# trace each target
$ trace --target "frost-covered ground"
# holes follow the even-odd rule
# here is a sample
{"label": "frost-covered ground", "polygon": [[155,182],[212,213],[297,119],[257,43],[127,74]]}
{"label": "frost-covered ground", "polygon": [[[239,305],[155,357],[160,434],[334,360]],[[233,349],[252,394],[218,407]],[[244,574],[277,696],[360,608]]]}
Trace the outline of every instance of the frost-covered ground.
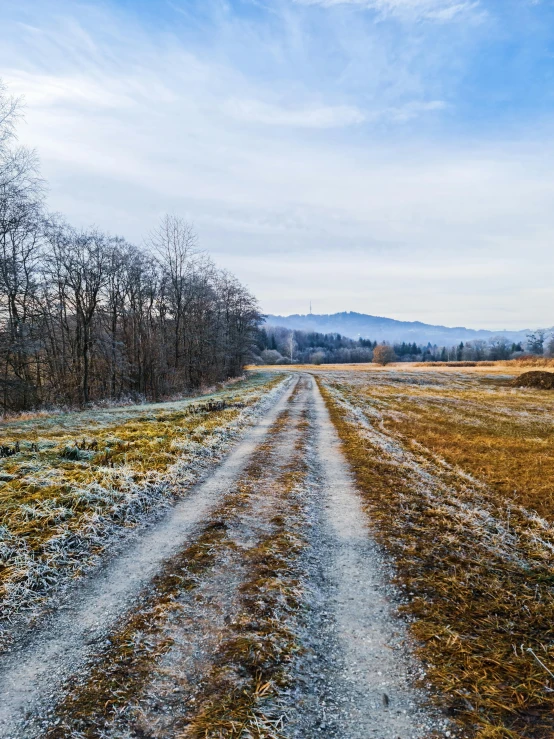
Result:
{"label": "frost-covered ground", "polygon": [[244,428],[254,423],[281,390],[285,376],[260,372],[209,395],[172,402],[99,409],[73,413],[38,414],[34,417],[4,421],[0,428],[0,442],[11,454],[0,459],[0,601],[1,617],[0,645],[8,639],[10,619],[14,614],[36,610],[62,584],[91,564],[113,539],[129,528],[146,520],[181,496],[221,458]]}
{"label": "frost-covered ground", "polygon": [[0,666],[0,737],[23,739],[53,739],[147,737],[284,739],[289,738],[366,739],[374,734],[382,739],[409,739],[450,736],[451,720],[426,706],[426,693],[413,687],[421,668],[410,656],[406,624],[395,616],[396,589],[385,583],[388,569],[368,534],[361,499],[340,450],[338,438],[313,377],[299,377],[211,474],[157,523],[133,538],[134,544],[72,589],[60,609],[5,655]]}
{"label": "frost-covered ground", "polygon": [[[227,406],[191,413],[181,404],[117,409],[117,421],[104,409],[95,417],[46,418],[36,443],[25,436],[27,421],[15,423],[10,445],[20,440],[20,451],[3,462],[6,476],[34,455],[53,476],[40,487],[31,470],[20,474],[22,497],[16,498],[16,479],[4,480],[17,539],[33,551],[25,550],[28,582],[37,564],[59,584],[100,548],[110,545],[126,525],[150,520],[208,470],[243,426],[259,419],[225,460],[153,526],[138,528],[121,553],[70,590],[54,613],[3,656],[0,735],[8,737],[151,736],[228,736],[237,724],[252,738],[323,736],[356,739],[376,733],[381,737],[450,736],[478,739],[550,739],[554,734],[554,491],[554,393],[516,389],[499,373],[406,369],[307,368],[273,404],[285,376],[258,377],[227,391]],[[9,590],[21,599],[47,594],[48,582],[39,576],[40,590]],[[98,527],[87,540],[79,527],[96,517]],[[57,540],[62,548],[59,563],[44,556]],[[439,710],[426,711],[424,703],[430,695]]]}
{"label": "frost-covered ground", "polygon": [[439,372],[397,372],[393,369],[377,373],[328,371],[318,375],[365,501],[372,532],[387,553],[406,596],[403,609],[409,616],[429,678],[437,690],[437,700],[458,720],[465,736],[484,738],[535,739],[554,736],[554,632],[552,622],[554,603],[554,498],[551,480],[554,467],[554,396],[550,392],[518,390],[511,386],[509,377]]}

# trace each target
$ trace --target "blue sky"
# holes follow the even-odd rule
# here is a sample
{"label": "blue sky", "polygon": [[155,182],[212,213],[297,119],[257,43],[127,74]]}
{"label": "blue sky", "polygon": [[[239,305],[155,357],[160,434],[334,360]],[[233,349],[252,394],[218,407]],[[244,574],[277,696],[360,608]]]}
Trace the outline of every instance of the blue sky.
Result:
{"label": "blue sky", "polygon": [[165,210],[193,220],[203,247],[253,289],[266,312],[306,312],[311,298],[315,312],[350,310],[450,325],[509,328],[554,325],[554,2],[547,0],[204,0],[77,2],[0,0],[0,77],[26,100],[26,119],[19,138],[38,150],[50,186],[49,205],[78,225],[96,225],[140,243]]}

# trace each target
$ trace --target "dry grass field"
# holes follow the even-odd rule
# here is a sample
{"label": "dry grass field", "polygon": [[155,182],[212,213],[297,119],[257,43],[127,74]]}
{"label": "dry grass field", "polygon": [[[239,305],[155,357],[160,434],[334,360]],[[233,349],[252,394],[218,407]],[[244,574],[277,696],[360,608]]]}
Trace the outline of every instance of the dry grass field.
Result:
{"label": "dry grass field", "polygon": [[405,595],[402,609],[408,616],[438,702],[450,712],[467,736],[486,738],[552,737],[554,730],[554,487],[554,393],[511,387],[514,365],[476,368],[419,368],[402,365],[389,369],[329,367],[315,372],[364,498],[372,532],[394,561],[398,583]]}
{"label": "dry grass field", "polygon": [[[425,739],[552,739],[554,729],[554,391],[517,387],[513,379],[529,366],[514,363],[476,366],[352,365],[256,368],[245,379],[208,396],[174,402],[11,419],[2,423],[0,509],[2,514],[0,592],[7,635],[13,615],[47,602],[57,617],[37,619],[34,640],[7,649],[0,681],[5,703],[0,705],[0,736],[104,739],[125,736],[283,739],[319,735],[342,739],[361,739],[371,735]],[[151,573],[129,582],[126,560],[114,545],[120,533],[147,520],[154,524],[135,537],[133,567],[155,560]],[[81,573],[81,585],[66,617],[49,595]],[[53,657],[49,674],[39,671],[45,650]],[[90,565],[107,560],[107,579]],[[80,622],[93,609],[91,625]],[[109,595],[114,582],[122,596]]]}
{"label": "dry grass field", "polygon": [[174,402],[99,409],[74,413],[43,413],[6,420],[0,424],[0,443],[4,456],[0,458],[0,600],[3,623],[7,624],[11,614],[32,607],[45,598],[61,577],[76,576],[92,555],[100,554],[109,538],[125,527],[136,525],[151,512],[177,498],[222,455],[237,432],[248,420],[251,408],[283,379],[283,375],[258,373],[209,395]]}

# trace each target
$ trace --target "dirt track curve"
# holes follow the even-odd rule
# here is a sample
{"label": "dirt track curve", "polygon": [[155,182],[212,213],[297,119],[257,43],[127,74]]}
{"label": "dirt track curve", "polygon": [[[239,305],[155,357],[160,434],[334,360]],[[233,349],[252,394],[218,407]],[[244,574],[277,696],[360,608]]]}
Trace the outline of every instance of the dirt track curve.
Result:
{"label": "dirt track curve", "polygon": [[299,374],[258,425],[250,430],[209,478],[197,486],[155,525],[132,538],[127,549],[84,578],[73,590],[64,607],[37,626],[32,635],[3,656],[0,666],[0,737],[13,739],[75,737],[148,737],[253,736],[405,739],[446,734],[447,724],[423,706],[426,697],[412,686],[420,668],[406,650],[406,626],[395,614],[394,593],[386,583],[387,568],[366,527],[364,512],[322,397],[313,377]]}

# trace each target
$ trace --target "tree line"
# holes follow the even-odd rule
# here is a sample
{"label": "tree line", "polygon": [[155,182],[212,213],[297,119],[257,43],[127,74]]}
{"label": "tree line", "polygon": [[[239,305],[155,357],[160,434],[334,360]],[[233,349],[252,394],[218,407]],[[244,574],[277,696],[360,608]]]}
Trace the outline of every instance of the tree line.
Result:
{"label": "tree line", "polygon": [[45,190],[35,153],[17,144],[16,125],[21,113],[20,102],[9,95],[0,81],[0,404],[5,411],[19,411],[51,404],[81,405],[106,399],[138,398],[159,399],[239,375],[250,354],[261,318],[257,301],[233,275],[221,270],[198,247],[196,235],[189,223],[175,216],[165,216],[142,248],[94,228],[82,230],[69,225],[61,216],[47,213],[45,206]]}
{"label": "tree line", "polygon": [[377,346],[377,342],[365,339],[354,340],[337,333],[326,334],[315,332],[307,332],[299,330],[291,330],[283,327],[263,326],[258,330],[255,348],[256,354],[254,361],[260,364],[287,364],[293,362],[305,364],[317,364],[371,362],[373,355],[373,349]]}
{"label": "tree line", "polygon": [[512,342],[501,336],[485,340],[474,340],[460,343],[454,346],[443,346],[405,342],[392,344],[361,338],[355,340],[336,333],[327,334],[289,329],[277,326],[262,326],[257,333],[254,361],[259,364],[288,364],[292,362],[306,364],[333,364],[367,362],[373,361],[376,348],[384,346],[388,347],[387,361],[425,362],[444,361],[495,361],[511,359],[526,354],[554,356],[554,335],[550,336],[542,329],[527,335],[526,342]]}

